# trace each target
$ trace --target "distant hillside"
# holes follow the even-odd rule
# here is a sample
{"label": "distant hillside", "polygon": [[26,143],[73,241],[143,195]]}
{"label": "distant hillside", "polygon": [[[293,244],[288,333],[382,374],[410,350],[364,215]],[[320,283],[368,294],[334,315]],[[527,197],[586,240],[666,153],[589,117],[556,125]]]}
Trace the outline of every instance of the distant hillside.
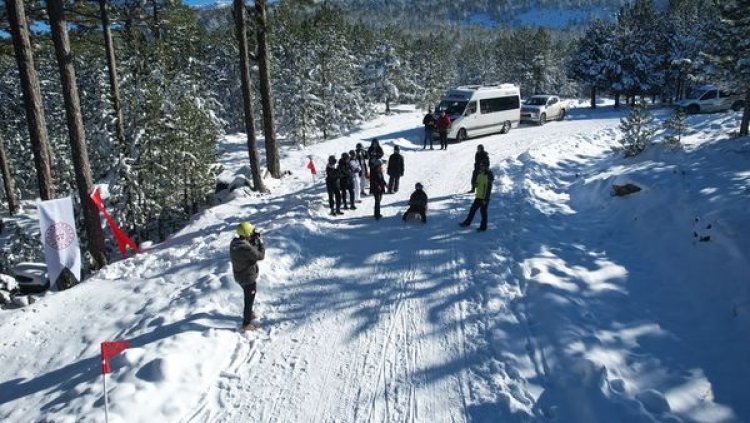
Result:
{"label": "distant hillside", "polygon": [[344,9],[366,21],[381,21],[396,20],[416,23],[441,22],[451,22],[459,24],[474,24],[488,26],[508,25],[513,26],[528,25],[560,28],[584,25],[595,17],[614,16],[617,10],[630,0],[454,0],[450,1],[440,0],[333,0],[333,3],[341,5]]}

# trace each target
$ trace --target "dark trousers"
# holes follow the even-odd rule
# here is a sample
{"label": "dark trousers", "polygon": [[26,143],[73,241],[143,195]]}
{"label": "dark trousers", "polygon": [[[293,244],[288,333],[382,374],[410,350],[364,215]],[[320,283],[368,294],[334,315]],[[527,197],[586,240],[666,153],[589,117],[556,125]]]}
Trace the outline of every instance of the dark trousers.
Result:
{"label": "dark trousers", "polygon": [[427,127],[425,127],[425,133],[423,143],[423,148],[427,148],[427,144],[429,141],[430,149],[433,149],[433,128]]}
{"label": "dark trousers", "polygon": [[448,145],[447,136],[447,131],[441,131],[443,130],[439,131],[440,141],[441,149],[446,149],[447,151],[447,143]]}
{"label": "dark trousers", "polygon": [[257,283],[254,282],[248,285],[242,286],[243,290],[244,298],[243,321],[243,325],[249,324],[252,320],[253,306],[256,293],[256,289]]}
{"label": "dark trousers", "polygon": [[352,186],[347,186],[349,187],[342,187],[341,192],[341,202],[345,208],[349,207],[346,205],[348,204],[347,199],[347,193],[349,193],[349,198],[351,206],[355,206],[354,197],[354,190]]}
{"label": "dark trousers", "polygon": [[383,194],[382,192],[375,192],[377,193],[373,193],[375,201],[374,211],[374,215],[376,218],[380,218],[381,216],[380,210],[380,206]]}
{"label": "dark trousers", "polygon": [[[335,187],[327,186],[328,197],[329,201],[329,206],[332,212],[336,211],[340,211],[341,205],[341,192]],[[334,207],[334,200],[335,202],[335,210]]]}
{"label": "dark trousers", "polygon": [[464,222],[468,225],[472,222],[476,212],[479,209],[481,216],[480,228],[485,229],[487,228],[488,202],[485,203],[485,201],[480,199],[475,199],[470,209],[469,214]]}
{"label": "dark trousers", "polygon": [[409,206],[409,207],[403,216],[403,220],[406,221],[412,213],[413,214],[417,214],[421,217],[422,221],[422,222],[426,222],[426,211],[424,207],[416,206]]}
{"label": "dark trousers", "polygon": [[399,184],[400,176],[389,176],[388,189],[388,193],[390,193],[397,192],[399,188]]}

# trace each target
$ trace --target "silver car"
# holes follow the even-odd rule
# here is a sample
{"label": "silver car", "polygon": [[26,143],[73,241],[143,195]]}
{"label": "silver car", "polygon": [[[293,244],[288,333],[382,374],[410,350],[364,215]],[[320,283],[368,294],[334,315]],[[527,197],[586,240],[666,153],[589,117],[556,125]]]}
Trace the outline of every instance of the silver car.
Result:
{"label": "silver car", "polygon": [[549,120],[563,120],[567,113],[567,106],[565,102],[562,102],[558,96],[550,95],[534,95],[526,100],[521,108],[521,121],[535,123],[539,125],[543,125]]}

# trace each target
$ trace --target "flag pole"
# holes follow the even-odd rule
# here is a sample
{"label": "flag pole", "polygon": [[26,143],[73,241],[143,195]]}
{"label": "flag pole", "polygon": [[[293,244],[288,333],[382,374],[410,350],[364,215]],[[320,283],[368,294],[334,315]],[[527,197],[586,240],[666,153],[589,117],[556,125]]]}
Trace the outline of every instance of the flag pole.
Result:
{"label": "flag pole", "polygon": [[105,407],[105,422],[108,423],[108,396],[106,380],[106,373],[103,372],[102,376],[103,376],[104,391]]}

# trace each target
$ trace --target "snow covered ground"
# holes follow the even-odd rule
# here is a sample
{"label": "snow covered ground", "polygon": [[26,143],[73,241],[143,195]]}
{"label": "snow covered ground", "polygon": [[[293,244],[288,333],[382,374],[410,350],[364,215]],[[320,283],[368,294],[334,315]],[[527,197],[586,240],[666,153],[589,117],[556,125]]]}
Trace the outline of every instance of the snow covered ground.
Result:
{"label": "snow covered ground", "polygon": [[[515,128],[509,134],[483,137],[440,151],[421,151],[421,113],[403,107],[347,136],[303,149],[285,148],[281,165],[292,173],[280,181],[269,180],[271,196],[244,195],[200,213],[186,229],[138,256],[111,265],[74,289],[49,295],[21,310],[0,310],[0,420],[11,422],[91,422],[105,419],[98,344],[106,340],[129,340],[132,347],[113,359],[109,380],[110,420],[114,422],[651,422],[750,422],[750,404],[746,399],[750,381],[750,240],[750,139],[729,137],[738,123],[738,114],[690,116],[693,131],[683,152],[668,152],[657,146],[635,160],[613,153],[622,111],[575,109],[567,121]],[[321,172],[327,159],[374,137],[381,139],[388,155],[399,144],[407,165],[400,192],[384,197],[383,220],[372,219],[372,197],[341,217],[328,217],[322,179],[313,182],[305,166],[310,155]],[[261,265],[257,306],[263,329],[243,337],[237,331],[242,300],[240,288],[233,281],[227,250],[236,223],[249,219],[266,234],[267,258]],[[480,142],[489,152],[496,177],[488,233],[458,228],[472,200],[468,191],[474,152]],[[415,182],[422,182],[430,198],[429,223],[401,223],[400,216]],[[229,173],[239,171],[247,157],[243,137],[227,137],[222,160]],[[642,186],[643,191],[624,198],[610,196],[611,185],[629,182]]]}

